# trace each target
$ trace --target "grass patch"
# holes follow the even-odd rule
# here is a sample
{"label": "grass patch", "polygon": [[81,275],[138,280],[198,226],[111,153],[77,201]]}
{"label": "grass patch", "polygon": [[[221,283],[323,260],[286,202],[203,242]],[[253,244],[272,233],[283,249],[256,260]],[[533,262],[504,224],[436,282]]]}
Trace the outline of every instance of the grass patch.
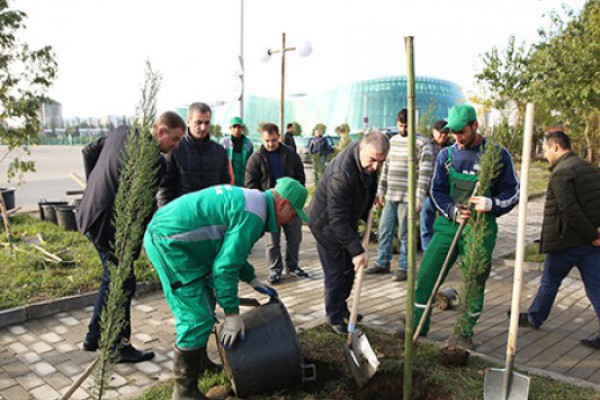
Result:
{"label": "grass patch", "polygon": [[[530,165],[529,172],[529,195],[546,191],[548,185],[548,181],[550,173],[548,169],[548,163],[544,161],[532,161]],[[515,163],[515,169],[520,176],[521,168],[520,163]]]}
{"label": "grass patch", "polygon": [[[543,263],[545,261],[546,255],[539,252],[539,243],[531,243],[526,245],[525,252],[524,261],[531,262]],[[514,260],[516,256],[515,250],[514,251],[502,257],[505,259]]]}
{"label": "grass patch", "polygon": [[[401,360],[403,345],[401,337],[368,330],[367,333],[369,340],[376,352],[381,363],[378,373],[363,389],[357,390],[347,368],[343,352],[346,338],[330,333],[325,327],[321,326],[299,334],[299,339],[306,361],[317,366],[317,382],[304,384],[301,388],[283,390],[276,393],[248,396],[246,400],[314,400],[323,399],[332,400],[367,399],[389,400],[402,398],[403,365]],[[503,368],[503,366],[493,365],[472,357],[465,368],[447,368],[440,365],[437,347],[421,343],[415,350],[415,363],[413,377],[413,398],[425,400],[478,400],[483,398],[484,380],[485,369],[489,367]],[[600,394],[592,389],[582,388],[534,376],[531,380],[529,400],[561,400],[568,399],[591,400],[600,400]],[[136,400],[170,400],[172,393],[172,382],[168,381],[152,388]],[[210,375],[206,373],[200,383],[203,393],[214,383],[221,384],[224,380],[224,373]]]}
{"label": "grass patch", "polygon": [[[94,246],[79,232],[66,231],[57,225],[24,215],[17,215],[10,218],[11,230],[15,246],[24,251],[10,251],[5,247],[0,249],[0,309],[24,305],[43,300],[58,298],[97,290],[101,282],[102,267]],[[158,282],[158,277],[148,260],[143,258],[136,262],[135,269],[138,282]],[[23,236],[31,237],[40,234],[45,242],[40,246],[59,257],[64,261],[60,263],[45,260],[45,256],[20,239]],[[2,229],[0,242],[7,243],[6,235]]]}

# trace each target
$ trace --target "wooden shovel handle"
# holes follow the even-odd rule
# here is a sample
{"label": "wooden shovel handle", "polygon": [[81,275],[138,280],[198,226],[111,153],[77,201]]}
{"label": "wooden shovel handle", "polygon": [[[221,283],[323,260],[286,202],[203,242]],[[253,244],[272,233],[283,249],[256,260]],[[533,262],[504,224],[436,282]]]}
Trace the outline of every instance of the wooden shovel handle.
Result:
{"label": "wooden shovel handle", "polygon": [[[348,329],[348,333],[351,334],[354,330],[358,314],[358,310],[362,286],[362,282],[364,277],[365,271],[365,267],[361,266],[357,272],[356,271],[357,278],[354,290],[354,297],[349,320]],[[366,227],[362,242],[362,246],[364,250],[368,253],[368,247],[372,223],[373,217],[373,206],[369,212],[367,220]]]}

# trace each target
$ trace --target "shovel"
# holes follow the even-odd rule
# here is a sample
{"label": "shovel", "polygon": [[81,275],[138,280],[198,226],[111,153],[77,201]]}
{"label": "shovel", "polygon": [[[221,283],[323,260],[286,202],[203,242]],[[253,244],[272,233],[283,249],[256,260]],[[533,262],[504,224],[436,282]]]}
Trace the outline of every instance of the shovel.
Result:
{"label": "shovel", "polygon": [[[348,327],[348,333],[346,346],[344,346],[345,354],[350,371],[359,388],[363,387],[378,370],[379,362],[365,334],[359,330],[354,329],[357,321],[358,309],[363,278],[365,273],[365,269],[362,265],[357,272],[357,277],[356,284],[354,288],[354,297]],[[373,216],[373,209],[370,209],[362,244],[363,247],[367,252]]]}
{"label": "shovel", "polygon": [[522,285],[522,275],[525,245],[525,229],[527,221],[528,183],[532,135],[533,131],[534,103],[528,103],[526,110],[526,119],[522,154],[521,179],[515,261],[510,323],[507,344],[505,369],[488,369],[485,376],[484,400],[527,400],[529,389],[529,377],[513,371],[513,367],[517,340],[520,296]]}

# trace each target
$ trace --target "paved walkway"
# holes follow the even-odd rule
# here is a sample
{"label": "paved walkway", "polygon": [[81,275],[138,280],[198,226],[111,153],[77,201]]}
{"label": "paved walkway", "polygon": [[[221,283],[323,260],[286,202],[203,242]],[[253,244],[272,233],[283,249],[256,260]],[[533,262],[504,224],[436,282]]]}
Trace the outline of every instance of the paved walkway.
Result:
{"label": "paved walkway", "polygon": [[[79,350],[92,308],[85,308],[6,328],[0,329],[0,398],[8,400],[43,399],[58,399],[91,361],[94,355]],[[580,280],[570,276],[564,283],[549,321],[541,330],[522,330],[518,345],[517,363],[585,380],[600,385],[600,352],[587,349],[579,344],[580,339],[590,337],[597,332],[598,322],[587,298]],[[111,394],[116,398],[121,398],[171,376],[174,333],[173,320],[161,294],[156,293],[135,301],[133,313],[134,343],[137,347],[154,349],[157,354],[155,360],[133,365],[118,364],[112,383]],[[293,319],[297,326],[310,325],[323,320],[324,314],[322,297],[323,277],[312,236],[306,230],[301,256],[302,266],[312,275],[310,279],[285,278],[277,288]],[[506,267],[495,267],[487,285],[485,310],[477,327],[478,337],[483,343],[478,351],[500,359],[504,358],[507,328],[506,310],[510,307],[513,269]],[[391,281],[389,276],[366,276],[361,307],[367,325],[400,329],[405,309],[405,284]],[[500,234],[495,256],[512,251],[515,239],[516,211],[500,219]],[[456,315],[454,311],[434,312],[430,338],[444,341],[449,334]],[[543,199],[530,202],[528,236],[532,240],[538,237]],[[525,273],[522,306],[528,306],[537,288],[540,272],[529,271]],[[264,241],[260,241],[250,257],[260,278],[265,278]],[[74,399],[88,399],[88,383],[75,393]],[[446,286],[457,287],[457,276],[453,271]],[[242,295],[251,295],[247,285],[242,285]],[[373,244],[369,250],[373,260],[377,251]]]}

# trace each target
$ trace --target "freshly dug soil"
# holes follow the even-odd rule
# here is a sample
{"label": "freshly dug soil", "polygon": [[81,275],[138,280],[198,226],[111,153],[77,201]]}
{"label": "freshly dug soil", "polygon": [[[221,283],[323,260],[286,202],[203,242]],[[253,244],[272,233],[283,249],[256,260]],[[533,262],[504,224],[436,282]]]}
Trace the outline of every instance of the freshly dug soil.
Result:
{"label": "freshly dug soil", "polygon": [[440,360],[441,364],[447,367],[462,367],[466,365],[468,361],[470,355],[469,351],[463,348],[459,347],[445,347],[440,350]]}

